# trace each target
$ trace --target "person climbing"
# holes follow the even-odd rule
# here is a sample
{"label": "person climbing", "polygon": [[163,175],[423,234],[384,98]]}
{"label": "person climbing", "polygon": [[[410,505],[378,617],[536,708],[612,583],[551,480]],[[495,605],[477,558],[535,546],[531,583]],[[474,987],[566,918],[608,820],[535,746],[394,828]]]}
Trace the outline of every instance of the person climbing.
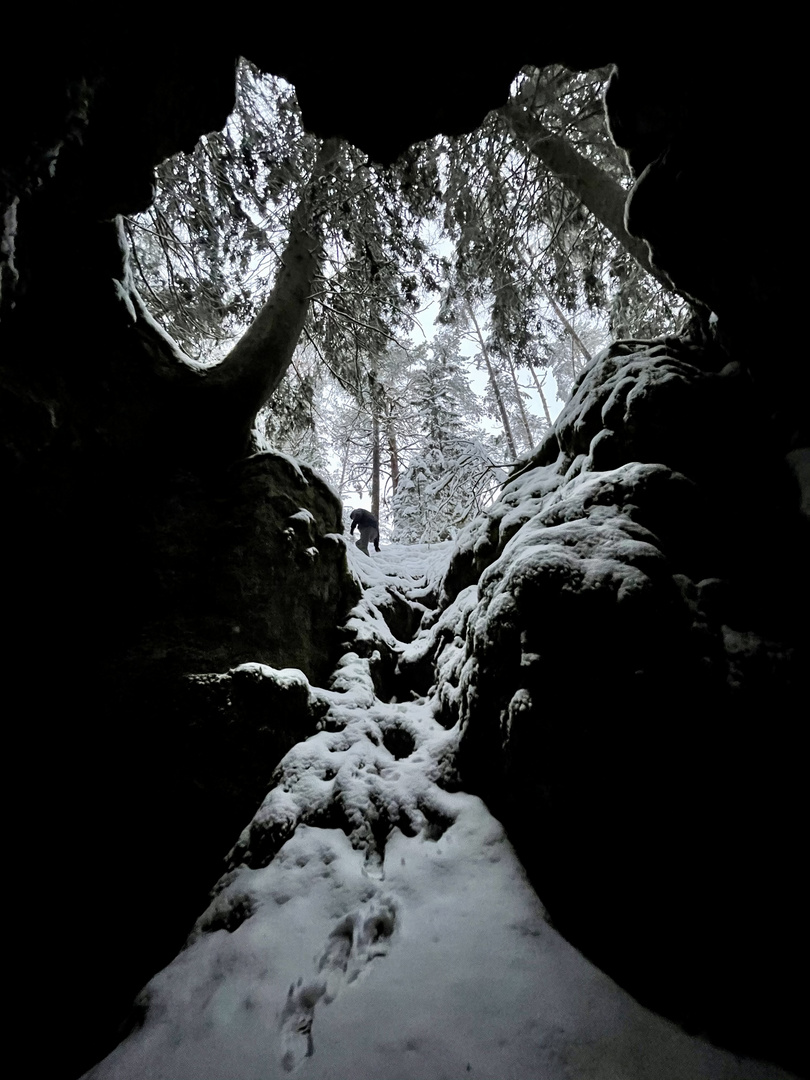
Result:
{"label": "person climbing", "polygon": [[354,533],[354,529],[358,526],[359,538],[356,542],[356,547],[369,556],[368,544],[373,541],[375,551],[379,553],[379,524],[377,518],[367,510],[358,507],[350,514],[351,520],[350,535]]}

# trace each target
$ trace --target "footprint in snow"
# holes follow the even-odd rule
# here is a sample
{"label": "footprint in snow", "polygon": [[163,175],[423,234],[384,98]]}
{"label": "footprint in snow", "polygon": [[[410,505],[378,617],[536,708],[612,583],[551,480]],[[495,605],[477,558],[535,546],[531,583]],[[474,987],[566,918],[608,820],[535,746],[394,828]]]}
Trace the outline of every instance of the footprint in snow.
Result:
{"label": "footprint in snow", "polygon": [[341,919],[330,934],[325,949],[317,963],[317,976],[306,984],[301,977],[296,984],[291,984],[280,1019],[281,1063],[286,1072],[292,1072],[314,1053],[312,1030],[315,1008],[321,1000],[325,1005],[334,1000],[342,984],[352,984],[372,960],[387,954],[396,923],[396,906],[390,899],[374,899]]}

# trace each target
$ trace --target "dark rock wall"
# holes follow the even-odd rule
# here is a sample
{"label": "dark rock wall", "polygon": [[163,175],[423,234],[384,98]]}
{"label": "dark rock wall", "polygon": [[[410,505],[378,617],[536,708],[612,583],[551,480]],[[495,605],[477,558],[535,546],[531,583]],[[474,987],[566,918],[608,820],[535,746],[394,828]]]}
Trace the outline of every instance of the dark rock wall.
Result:
{"label": "dark rock wall", "polygon": [[[802,810],[801,715],[808,688],[804,613],[807,599],[806,530],[793,510],[788,470],[758,436],[758,405],[749,379],[733,364],[713,372],[705,346],[674,342],[618,344],[594,361],[546,442],[507,485],[501,501],[463,533],[447,575],[432,646],[443,724],[461,723],[460,775],[500,813],[557,927],[641,1000],[693,1030],[754,1055],[781,1057],[798,1068],[803,1055],[800,1011],[794,987],[803,965],[799,927],[807,896],[800,860]],[[769,527],[758,528],[751,511],[750,490],[759,491],[769,507]]]}
{"label": "dark rock wall", "polygon": [[[145,207],[151,197],[152,167],[167,154],[192,147],[201,133],[221,127],[233,103],[235,54],[127,57],[117,49],[108,53],[64,52],[4,67],[2,297],[0,389],[5,579],[2,618],[7,663],[15,681],[10,752],[18,777],[14,805],[16,830],[25,836],[29,925],[60,924],[46,948],[26,950],[19,999],[28,1025],[50,1024],[42,1068],[50,1076],[76,1076],[113,1045],[135,992],[180,946],[238,833],[260,802],[275,764],[291,744],[314,730],[316,719],[288,694],[251,693],[250,679],[239,674],[229,695],[213,677],[247,663],[302,669],[315,682],[325,680],[339,652],[338,627],[358,596],[346,566],[339,499],[318,477],[279,454],[244,455],[244,433],[252,418],[241,397],[181,360],[132,295],[116,215]],[[47,968],[51,1009],[41,1000],[43,969]]]}
{"label": "dark rock wall", "polygon": [[312,470],[279,453],[257,453],[208,478],[186,476],[163,492],[158,489],[146,515],[139,515],[133,525],[140,535],[142,575],[149,598],[131,655],[149,665],[160,663],[173,673],[225,669],[250,660],[268,658],[277,666],[302,668],[316,681],[325,681],[338,653],[338,621],[359,595],[346,567],[341,508],[335,493]]}
{"label": "dark rock wall", "polygon": [[[739,105],[738,86],[768,42],[762,27],[753,47],[672,57],[658,42],[652,64],[611,29],[583,38],[583,26],[545,15],[536,34],[526,25],[469,43],[457,25],[411,80],[408,51],[359,56],[351,76],[330,77],[338,38],[307,28],[306,47],[257,28],[247,43],[163,51],[141,39],[135,57],[78,43],[76,28],[49,51],[18,37],[4,59],[0,328],[7,669],[14,679],[10,753],[22,776],[14,807],[25,850],[26,916],[35,933],[60,918],[46,952],[26,959],[40,1044],[44,966],[51,1008],[42,1068],[50,1076],[74,1076],[109,1046],[130,996],[180,943],[245,811],[233,790],[263,783],[236,763],[230,781],[189,751],[189,730],[227,760],[232,732],[218,741],[221,683],[187,684],[184,674],[216,675],[247,662],[303,667],[317,681],[330,666],[332,632],[356,599],[337,545],[339,506],[317,479],[276,458],[244,458],[246,400],[179,361],[131,295],[114,215],[147,205],[153,164],[222,124],[232,103],[234,58],[241,51],[297,82],[308,122],[324,134],[347,134],[380,159],[395,157],[413,138],[469,127],[501,100],[520,64],[564,59],[581,67],[620,62],[609,105],[612,127],[639,177],[627,211],[631,229],[649,241],[656,264],[721,317],[709,345],[614,350],[583,382],[578,400],[534,461],[535,502],[505,497],[446,581],[445,610],[460,593],[467,610],[468,636],[440,654],[447,707],[464,719],[466,776],[506,815],[543,899],[566,934],[645,1000],[723,1039],[796,1062],[796,1016],[788,990],[799,927],[796,728],[807,687],[800,656],[806,598],[806,531],[794,469],[807,445],[806,368],[789,323],[791,230],[776,225],[753,136],[767,131],[769,146],[788,146],[792,120],[787,105],[758,87]],[[276,747],[304,733],[309,714],[297,703]],[[773,932],[752,944],[751,921]]]}
{"label": "dark rock wall", "polygon": [[772,438],[788,448],[806,445],[810,435],[805,404],[808,385],[807,367],[795,348],[789,311],[801,303],[801,282],[788,269],[802,259],[795,230],[784,224],[791,193],[789,158],[797,116],[789,100],[794,91],[794,76],[786,69],[783,84],[766,89],[761,80],[764,63],[784,50],[783,30],[767,20],[741,34],[729,48],[706,39],[681,51],[671,44],[651,54],[642,49],[623,53],[606,94],[606,112],[614,139],[624,149],[636,180],[626,206],[628,231],[648,241],[654,264],[667,273],[679,289],[705,305],[719,317],[719,333],[728,348],[752,376],[762,403],[764,422],[773,426]]}

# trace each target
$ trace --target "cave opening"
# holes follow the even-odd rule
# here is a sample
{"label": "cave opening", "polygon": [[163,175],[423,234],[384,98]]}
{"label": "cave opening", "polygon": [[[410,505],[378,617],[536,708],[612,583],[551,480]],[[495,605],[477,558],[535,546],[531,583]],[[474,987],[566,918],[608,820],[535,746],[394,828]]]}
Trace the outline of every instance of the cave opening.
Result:
{"label": "cave opening", "polygon": [[[225,44],[166,55],[144,43],[136,60],[100,47],[20,52],[3,67],[4,147],[0,259],[7,659],[19,695],[12,722],[29,923],[55,928],[47,943],[32,943],[20,975],[27,1023],[41,1042],[41,970],[50,971],[48,1075],[76,1077],[111,1047],[133,994],[182,944],[235,838],[266,868],[320,880],[362,851],[362,896],[340,935],[324,927],[324,995],[294,995],[284,1023],[307,1025],[306,1011],[392,958],[408,911],[373,892],[426,835],[429,860],[443,859],[479,795],[498,812],[556,926],[640,1000],[720,1044],[802,1072],[806,1059],[794,977],[803,970],[801,701],[807,698],[806,376],[786,321],[772,318],[793,288],[789,229],[740,229],[759,196],[757,170],[736,167],[754,129],[787,146],[796,120],[763,91],[744,110],[728,108],[740,58],[722,50],[652,59],[613,36],[571,58],[571,27],[536,49],[499,46],[462,70],[443,59],[416,76],[411,63],[341,77],[327,59]],[[394,522],[393,487],[438,499],[431,463],[447,459],[456,409],[442,409],[443,378],[489,354],[503,380],[515,454],[493,389],[489,407],[499,441],[474,468],[513,466],[500,499],[477,504],[466,473],[448,506],[461,539],[438,579],[410,574],[408,597],[369,556],[362,596],[342,539],[346,527],[331,484],[287,454],[250,454],[256,417],[287,356],[302,378],[294,395],[280,388],[276,422],[303,428],[322,406],[315,376],[293,346],[303,332],[366,407],[361,449],[379,447],[381,504]],[[590,230],[584,189],[562,194],[540,184],[540,151],[569,175],[574,131],[563,114],[601,64],[616,61],[609,130],[633,169],[622,186],[621,224],[703,314],[685,335],[644,342],[619,301],[610,346],[579,379],[573,402],[551,426],[537,394],[523,424],[521,393],[535,394],[541,359],[577,367],[590,347],[576,307],[581,294],[600,304],[602,252],[620,293],[633,274],[604,245],[575,246]],[[204,148],[215,165],[193,252],[202,277],[167,270],[137,293],[122,239],[151,200],[153,169],[169,169],[209,131]],[[444,291],[480,319],[471,356],[453,343],[450,319],[409,368],[407,391],[389,386],[379,341],[402,336],[391,311],[423,304],[421,273],[434,267],[418,228],[398,255],[384,225],[435,199],[454,241]],[[227,145],[238,53],[297,87],[310,147],[260,164],[255,143]],[[220,258],[257,266],[215,211],[251,170],[303,228],[279,235],[264,283],[247,297],[212,292]],[[148,306],[174,273],[174,326],[232,317],[242,331],[215,366],[178,354]],[[316,221],[347,248],[327,274],[309,238],[295,172],[324,180]],[[250,932],[261,911],[226,873],[210,926],[233,941]],[[385,408],[412,399],[423,439],[417,471],[399,429],[389,438]],[[376,797],[429,759],[414,715],[430,729],[442,782]],[[518,211],[533,182],[561,247],[547,253]],[[319,849],[283,810],[308,791],[314,823],[338,823]],[[539,114],[524,96],[548,91],[538,72],[569,82],[570,96]],[[338,442],[337,463],[370,499],[369,463]],[[493,873],[502,844],[496,828],[478,819],[482,873]],[[429,524],[415,495],[399,527],[420,542]],[[271,784],[276,802],[248,824],[245,795]],[[353,182],[365,205],[366,217],[328,201]],[[353,801],[355,770],[379,787],[361,812]],[[505,126],[533,149],[515,157],[495,136]],[[619,152],[590,130],[597,166]],[[294,889],[271,898],[289,919]],[[490,152],[465,158],[468,132]],[[329,756],[307,759],[313,731]],[[255,244],[260,219],[242,210]],[[464,292],[484,274],[486,296]],[[393,309],[371,291],[382,281]],[[642,288],[625,298],[643,312]],[[269,761],[287,762],[277,784]]]}

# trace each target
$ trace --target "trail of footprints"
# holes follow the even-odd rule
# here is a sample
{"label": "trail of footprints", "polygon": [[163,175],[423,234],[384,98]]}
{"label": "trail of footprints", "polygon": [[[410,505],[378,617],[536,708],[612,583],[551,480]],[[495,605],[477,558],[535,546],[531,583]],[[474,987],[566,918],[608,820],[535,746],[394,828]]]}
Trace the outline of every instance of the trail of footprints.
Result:
{"label": "trail of footprints", "polygon": [[[285,1072],[295,1072],[314,1052],[313,1029],[316,1009],[328,1006],[343,989],[357,980],[375,959],[387,955],[400,917],[395,899],[377,890],[376,894],[338,921],[331,932],[309,978],[302,977],[291,985],[279,1019],[280,1063]],[[454,820],[432,801],[427,792],[411,807],[402,806],[399,818],[389,810],[372,823],[364,844],[366,851],[363,872],[368,879],[384,881],[383,859],[387,835],[395,825],[406,835],[413,836],[420,832],[429,840],[437,841]],[[403,762],[417,750],[417,737],[399,713],[399,707],[392,706],[389,715],[375,716],[379,738],[372,738],[371,760],[381,744],[395,762]],[[355,733],[350,722],[345,729],[347,748],[352,741],[370,738],[367,726],[359,722]],[[381,802],[392,807],[396,802],[389,791]],[[425,709],[428,726],[436,726],[432,711]],[[379,782],[377,769],[371,769],[375,784]],[[428,583],[426,579],[414,583],[421,589]],[[334,770],[324,779],[333,779],[336,774]],[[394,769],[391,781],[395,783],[398,777]]]}
{"label": "trail of footprints", "polygon": [[[394,898],[378,893],[339,920],[331,932],[310,978],[301,977],[291,985],[279,1019],[280,1037],[280,1062],[285,1072],[294,1072],[314,1052],[313,1029],[316,1007],[329,1005],[342,989],[355,981],[376,958],[387,955],[400,916]],[[387,833],[396,824],[406,836],[423,835],[426,840],[438,841],[454,820],[426,794],[406,810],[404,806],[398,820],[385,815],[379,821],[379,835],[370,836],[367,841],[363,871],[367,878],[381,882],[385,879],[383,863]],[[411,733],[399,725],[388,725],[383,728],[381,740],[396,762],[414,753],[417,742]]]}
{"label": "trail of footprints", "polygon": [[397,923],[396,904],[389,898],[375,897],[341,919],[330,934],[323,952],[317,963],[315,977],[306,983],[302,978],[291,986],[280,1018],[281,1064],[285,1071],[292,1072],[315,1052],[312,1031],[316,1006],[321,1003],[325,1006],[334,1000],[341,988],[354,982],[374,959],[386,955]]}

